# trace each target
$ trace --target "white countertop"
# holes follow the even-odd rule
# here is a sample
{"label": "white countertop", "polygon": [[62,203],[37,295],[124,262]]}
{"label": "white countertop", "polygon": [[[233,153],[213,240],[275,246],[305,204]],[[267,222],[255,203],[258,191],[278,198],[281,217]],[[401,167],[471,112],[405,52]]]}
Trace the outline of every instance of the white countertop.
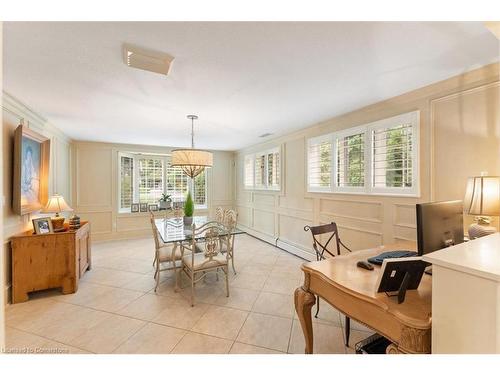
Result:
{"label": "white countertop", "polygon": [[467,273],[500,282],[500,232],[490,235],[427,254],[423,256],[423,260],[439,266]]}

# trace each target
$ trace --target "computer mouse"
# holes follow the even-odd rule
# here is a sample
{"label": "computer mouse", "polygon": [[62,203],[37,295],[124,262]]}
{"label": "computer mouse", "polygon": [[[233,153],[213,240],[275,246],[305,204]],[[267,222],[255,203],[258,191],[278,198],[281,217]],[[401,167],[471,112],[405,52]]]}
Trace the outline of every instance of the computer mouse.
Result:
{"label": "computer mouse", "polygon": [[374,266],[368,262],[366,261],[358,261],[356,266],[367,270],[373,270],[374,268]]}

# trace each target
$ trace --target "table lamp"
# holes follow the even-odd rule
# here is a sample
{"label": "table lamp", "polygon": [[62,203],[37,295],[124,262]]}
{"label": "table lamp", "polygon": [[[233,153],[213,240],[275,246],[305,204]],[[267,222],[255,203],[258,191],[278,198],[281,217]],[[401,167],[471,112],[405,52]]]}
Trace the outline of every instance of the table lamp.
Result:
{"label": "table lamp", "polygon": [[64,212],[73,211],[73,209],[67,204],[62,196],[56,194],[51,197],[48,201],[46,206],[40,211],[46,213],[55,213],[55,217],[52,217],[51,220],[54,232],[64,231],[64,224],[65,218],[59,215],[60,212]]}
{"label": "table lamp", "polygon": [[464,206],[465,213],[471,215],[478,215],[474,220],[478,223],[474,223],[468,228],[469,238],[472,239],[491,234],[496,232],[496,228],[490,225],[491,220],[490,216],[500,216],[500,176],[495,176],[482,175],[468,178]]}

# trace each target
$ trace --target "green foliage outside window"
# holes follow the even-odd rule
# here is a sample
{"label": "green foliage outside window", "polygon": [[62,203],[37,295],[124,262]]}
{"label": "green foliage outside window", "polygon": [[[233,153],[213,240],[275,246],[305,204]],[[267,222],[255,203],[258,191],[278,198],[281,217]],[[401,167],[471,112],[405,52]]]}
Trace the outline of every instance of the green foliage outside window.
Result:
{"label": "green foliage outside window", "polygon": [[363,140],[364,134],[355,134],[357,135],[350,136],[346,138],[347,148],[347,176],[346,186],[364,186],[364,159]]}
{"label": "green foliage outside window", "polygon": [[331,143],[322,143],[320,146],[320,186],[330,186],[330,171],[331,165],[330,161],[331,157]]}
{"label": "green foliage outside window", "polygon": [[[386,144],[387,148],[387,161],[386,186],[395,187],[412,187],[411,164],[411,158],[408,158],[408,152],[411,151],[411,137],[406,137],[406,128],[395,128],[388,131]],[[405,142],[409,142],[408,146]]]}

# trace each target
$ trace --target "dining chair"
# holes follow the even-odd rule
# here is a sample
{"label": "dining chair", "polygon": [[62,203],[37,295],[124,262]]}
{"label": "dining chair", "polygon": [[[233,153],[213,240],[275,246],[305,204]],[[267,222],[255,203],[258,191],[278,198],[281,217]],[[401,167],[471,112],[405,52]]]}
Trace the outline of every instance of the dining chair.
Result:
{"label": "dining chair", "polygon": [[[191,306],[194,306],[194,294],[195,284],[206,276],[211,271],[218,273],[219,269],[225,273],[226,296],[229,297],[228,263],[229,257],[229,251],[225,254],[221,253],[221,241],[228,246],[229,236],[229,230],[221,223],[214,221],[210,221],[197,228],[193,222],[191,238],[188,245],[182,245],[185,249],[190,250],[190,254],[182,256],[182,266],[181,271],[190,279],[191,285]],[[176,277],[180,277],[178,272]]]}
{"label": "dining chair", "polygon": [[[337,224],[334,222],[333,223],[316,226],[311,226],[307,225],[304,227],[304,231],[310,231],[313,239],[313,247],[315,251],[317,260],[318,261],[326,259],[325,253],[326,253],[333,257],[341,255],[341,247],[350,252],[352,251],[340,240]],[[350,319],[347,315],[345,318],[345,345],[348,346],[350,333]],[[334,240],[334,252],[336,249],[336,255],[328,248],[333,238]],[[315,316],[317,319],[319,311],[319,296],[316,296],[316,302],[317,310]],[[321,240],[325,235],[329,236],[326,242]]]}
{"label": "dining chair", "polygon": [[219,206],[215,208],[215,220],[220,223],[223,223],[224,221],[224,211],[223,207]]}
{"label": "dining chair", "polygon": [[[230,234],[236,227],[238,215],[236,211],[232,209],[225,209],[223,216],[223,222],[226,227],[230,230]],[[231,260],[232,269],[234,274],[236,274],[234,263],[234,247],[235,235],[231,233],[227,242],[228,248],[227,246],[226,250],[229,255],[229,259]],[[224,241],[222,244],[223,248],[225,247]]]}
{"label": "dining chair", "polygon": [[[155,255],[153,263],[155,270],[154,277],[156,282],[154,291],[156,292],[159,285],[160,273],[166,271],[179,269],[181,266],[182,253],[180,249],[177,244],[171,245],[167,245],[160,242],[158,235],[158,231],[155,224],[155,219],[154,214],[150,211],[150,220],[152,228],[155,245]],[[162,268],[163,263],[167,264],[167,268]]]}

